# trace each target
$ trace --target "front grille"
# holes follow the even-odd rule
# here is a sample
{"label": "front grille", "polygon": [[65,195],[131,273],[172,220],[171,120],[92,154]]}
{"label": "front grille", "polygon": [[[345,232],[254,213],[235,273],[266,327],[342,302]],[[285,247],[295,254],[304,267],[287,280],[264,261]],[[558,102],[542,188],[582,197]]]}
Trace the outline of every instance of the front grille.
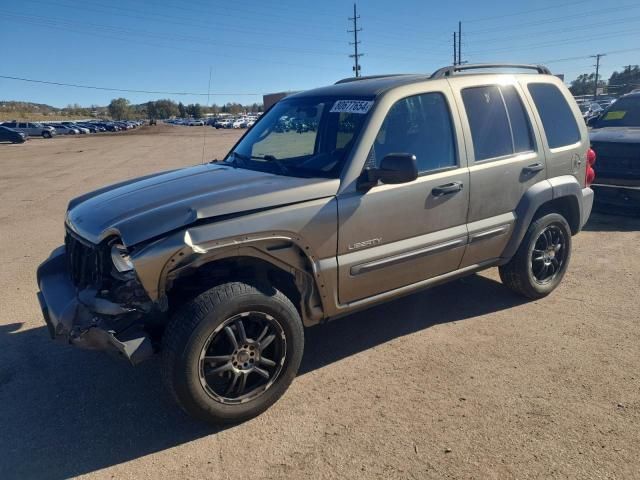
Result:
{"label": "front grille", "polygon": [[626,178],[640,178],[640,144],[628,143],[600,142],[593,142],[592,146],[597,156],[595,167],[596,172],[599,177]]}
{"label": "front grille", "polygon": [[65,246],[68,270],[71,278],[75,286],[79,288],[84,288],[90,285],[98,284],[102,276],[102,261],[98,247],[78,237],[73,233],[67,230],[65,237]]}

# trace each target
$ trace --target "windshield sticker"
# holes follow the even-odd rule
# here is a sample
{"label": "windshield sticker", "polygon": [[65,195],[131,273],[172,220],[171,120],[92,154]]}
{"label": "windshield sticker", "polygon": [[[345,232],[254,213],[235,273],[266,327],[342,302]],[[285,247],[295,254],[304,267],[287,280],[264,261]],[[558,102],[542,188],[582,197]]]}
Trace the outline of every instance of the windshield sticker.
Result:
{"label": "windshield sticker", "polygon": [[357,100],[337,100],[330,111],[330,113],[344,113],[365,114],[369,111],[374,102],[373,101]]}
{"label": "windshield sticker", "polygon": [[611,111],[606,114],[606,115],[604,119],[607,120],[619,120],[623,119],[626,114],[626,111]]}

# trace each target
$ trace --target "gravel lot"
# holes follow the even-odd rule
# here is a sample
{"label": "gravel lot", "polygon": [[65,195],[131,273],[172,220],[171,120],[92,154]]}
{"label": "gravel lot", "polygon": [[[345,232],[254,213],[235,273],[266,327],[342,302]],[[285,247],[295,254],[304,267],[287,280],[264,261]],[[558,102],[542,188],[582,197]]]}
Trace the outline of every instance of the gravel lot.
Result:
{"label": "gravel lot", "polygon": [[164,169],[201,163],[204,145],[206,159],[222,156],[238,137],[238,131],[160,125],[128,133],[31,140],[25,145],[0,144],[0,479],[88,477],[97,478],[365,478],[640,478],[640,219],[594,215],[583,233],[574,238],[573,261],[561,287],[547,299],[526,303],[502,286],[494,269],[307,331],[307,347],[300,374],[282,400],[259,418],[221,431],[195,423],[176,409],[165,396],[155,360],[134,369],[101,353],[82,351],[50,342],[36,301],[35,268],[63,240],[63,215],[69,198],[114,181]]}

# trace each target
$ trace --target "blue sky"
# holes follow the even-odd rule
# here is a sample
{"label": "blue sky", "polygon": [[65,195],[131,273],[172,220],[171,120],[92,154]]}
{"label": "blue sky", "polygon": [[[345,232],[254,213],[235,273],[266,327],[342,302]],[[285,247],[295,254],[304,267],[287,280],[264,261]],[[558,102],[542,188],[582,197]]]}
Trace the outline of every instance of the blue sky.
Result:
{"label": "blue sky", "polygon": [[[341,0],[224,1],[220,0],[154,0],[92,2],[72,0],[0,0],[0,43],[3,47],[0,75],[131,90],[207,93],[210,67],[212,71],[210,104],[237,101],[244,103],[260,102],[262,93],[313,88],[351,75],[351,34],[346,33],[354,2]],[[594,69],[589,54],[604,53],[601,70],[605,78],[626,64],[640,64],[640,1],[616,0],[605,2],[594,0],[544,0],[532,2],[460,0],[454,3],[413,0],[359,0],[362,75],[397,72],[430,72],[452,62],[452,36],[459,19],[463,22],[462,58],[471,62],[544,62],[556,73],[565,73],[567,81]],[[106,105],[112,98],[123,96],[136,103],[167,97],[186,103],[207,103],[206,95],[172,95],[102,91],[22,82],[0,78],[0,100],[24,100],[62,107],[72,103]]]}

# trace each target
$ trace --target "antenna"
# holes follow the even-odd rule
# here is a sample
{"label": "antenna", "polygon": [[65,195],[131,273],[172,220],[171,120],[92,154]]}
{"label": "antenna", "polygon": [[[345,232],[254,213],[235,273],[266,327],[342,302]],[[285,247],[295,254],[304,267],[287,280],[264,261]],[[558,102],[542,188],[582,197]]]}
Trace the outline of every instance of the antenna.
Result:
{"label": "antenna", "polygon": [[[212,68],[210,65],[209,70],[209,79],[208,83],[207,100],[207,108],[209,108],[210,104],[210,96],[211,82],[212,72]],[[204,164],[205,150],[206,143],[207,129],[205,128],[204,127],[203,132],[202,158],[201,163]],[[205,127],[207,126],[206,124]]]}

